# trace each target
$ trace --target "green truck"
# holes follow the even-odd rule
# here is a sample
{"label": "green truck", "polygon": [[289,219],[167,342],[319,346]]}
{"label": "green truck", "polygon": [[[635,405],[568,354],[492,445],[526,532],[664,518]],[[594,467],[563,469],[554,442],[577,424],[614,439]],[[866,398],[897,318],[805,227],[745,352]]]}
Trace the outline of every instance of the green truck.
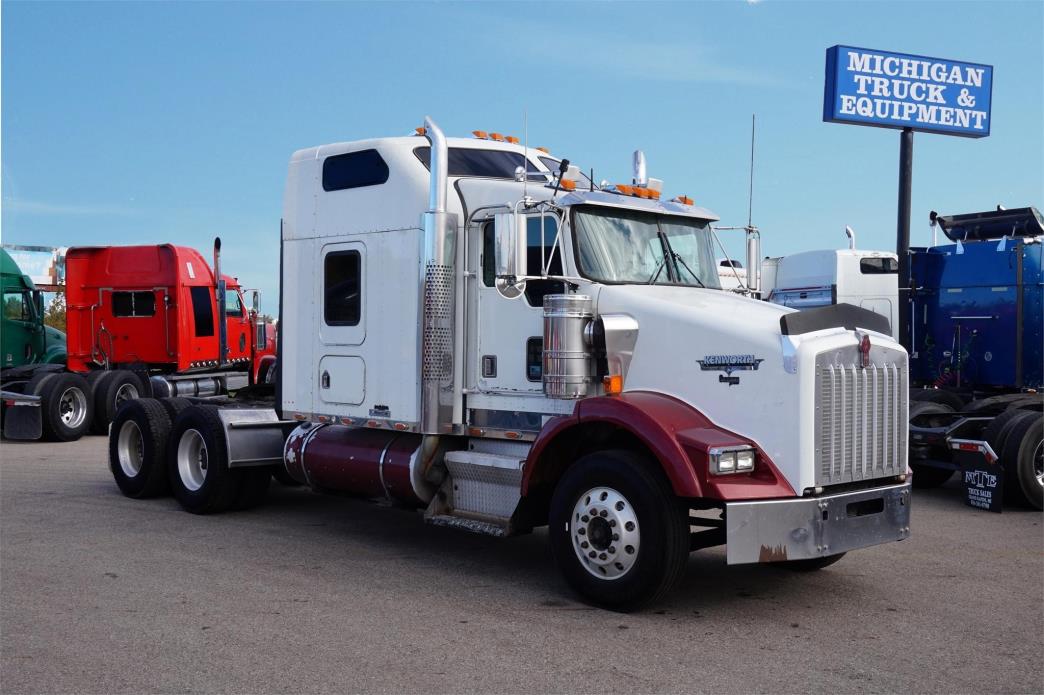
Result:
{"label": "green truck", "polygon": [[64,333],[44,324],[43,294],[22,270],[6,250],[0,249],[0,286],[3,302],[2,324],[0,328],[0,387],[2,391],[3,431],[11,439],[35,439],[41,436],[58,441],[73,441],[84,435],[92,422],[93,402],[90,385],[84,377],[66,370],[66,337]]}

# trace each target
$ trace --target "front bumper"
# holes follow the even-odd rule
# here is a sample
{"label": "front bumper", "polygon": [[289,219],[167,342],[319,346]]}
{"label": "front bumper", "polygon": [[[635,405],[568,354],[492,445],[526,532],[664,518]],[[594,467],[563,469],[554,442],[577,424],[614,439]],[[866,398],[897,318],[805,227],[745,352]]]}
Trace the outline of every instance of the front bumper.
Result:
{"label": "front bumper", "polygon": [[910,535],[910,482],[818,497],[726,503],[727,564],[755,563],[818,558],[887,542],[903,540]]}

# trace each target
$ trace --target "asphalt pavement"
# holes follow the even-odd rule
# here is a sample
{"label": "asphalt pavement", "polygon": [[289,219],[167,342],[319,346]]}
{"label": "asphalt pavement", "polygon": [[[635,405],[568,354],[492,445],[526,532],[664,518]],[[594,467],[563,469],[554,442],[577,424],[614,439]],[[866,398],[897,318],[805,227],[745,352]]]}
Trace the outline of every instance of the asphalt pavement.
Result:
{"label": "asphalt pavement", "polygon": [[814,574],[795,574],[768,566],[726,566],[722,548],[693,553],[683,582],[665,601],[637,614],[619,614],[587,607],[569,592],[552,565],[544,532],[502,540],[423,524],[418,513],[273,485],[268,504],[254,510],[208,517],[187,514],[170,498],[137,502],[120,495],[106,466],[106,439],[94,436],[70,444],[0,443],[0,693],[389,692],[817,692],[1034,693],[1044,691],[1044,537],[1041,513],[1014,509],[996,515],[964,506],[955,487],[915,493],[911,539],[849,554],[840,563]]}

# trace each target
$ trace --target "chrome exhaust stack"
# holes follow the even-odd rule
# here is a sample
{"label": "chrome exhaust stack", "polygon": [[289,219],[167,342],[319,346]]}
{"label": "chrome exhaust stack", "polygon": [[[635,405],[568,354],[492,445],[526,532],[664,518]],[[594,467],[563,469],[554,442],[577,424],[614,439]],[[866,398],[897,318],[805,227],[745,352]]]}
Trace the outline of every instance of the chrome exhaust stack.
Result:
{"label": "chrome exhaust stack", "polygon": [[458,221],[456,214],[447,212],[448,166],[448,144],[442,131],[430,117],[425,117],[424,134],[430,144],[430,183],[429,210],[422,215],[423,240],[421,272],[421,387],[420,422],[421,432],[427,434],[444,434],[453,431],[455,369],[455,289],[456,281],[455,264]]}
{"label": "chrome exhaust stack", "polygon": [[217,308],[218,330],[218,367],[226,364],[228,354],[227,333],[226,285],[221,273],[220,259],[221,255],[221,242],[220,237],[215,237],[213,251],[213,269],[215,281],[215,295]]}

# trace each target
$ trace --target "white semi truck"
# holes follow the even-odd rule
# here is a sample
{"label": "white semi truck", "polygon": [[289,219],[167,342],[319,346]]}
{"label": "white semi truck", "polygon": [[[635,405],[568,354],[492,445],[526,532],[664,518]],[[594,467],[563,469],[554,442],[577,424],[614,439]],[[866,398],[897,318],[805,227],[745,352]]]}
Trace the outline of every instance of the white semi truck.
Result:
{"label": "white semi truck", "polygon": [[567,582],[588,601],[615,609],[628,610],[661,596],[679,578],[691,550],[725,544],[729,564],[773,562],[797,569],[823,568],[849,551],[909,537],[910,495],[907,462],[908,356],[879,315],[846,304],[801,312],[720,290],[712,246],[713,214],[682,195],[666,201],[638,153],[632,183],[596,186],[566,161],[494,133],[450,139],[428,118],[419,134],[321,146],[295,152],[290,162],[281,232],[280,371],[275,406],[132,402],[121,410],[110,430],[110,467],[125,493],[140,497],[170,489],[185,509],[201,514],[256,503],[275,471],[317,490],[381,499],[422,511],[425,521],[496,535],[513,535],[547,525],[554,557]]}

